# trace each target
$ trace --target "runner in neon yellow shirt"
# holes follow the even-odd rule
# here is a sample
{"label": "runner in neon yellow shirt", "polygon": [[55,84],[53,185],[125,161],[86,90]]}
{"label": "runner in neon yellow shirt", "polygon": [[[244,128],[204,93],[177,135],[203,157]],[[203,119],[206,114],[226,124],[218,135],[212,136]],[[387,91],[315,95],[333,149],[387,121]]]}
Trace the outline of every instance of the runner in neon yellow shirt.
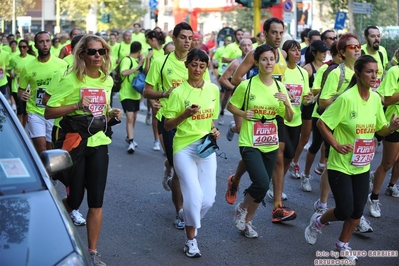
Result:
{"label": "runner in neon yellow shirt", "polygon": [[221,54],[223,64],[224,63],[230,63],[234,60],[240,56],[241,56],[242,52],[239,46],[240,41],[243,39],[244,35],[244,34],[243,30],[239,29],[237,29],[234,33],[235,42],[227,45],[225,45],[225,49],[223,51],[222,56]]}
{"label": "runner in neon yellow shirt", "polygon": [[[339,96],[322,115],[317,124],[325,140],[331,144],[329,161],[327,166],[329,182],[334,196],[335,207],[327,210],[323,213],[317,212],[311,216],[309,225],[305,231],[305,239],[310,244],[315,244],[318,236],[326,223],[336,221],[344,221],[343,226],[338,239],[335,243],[335,249],[339,252],[350,251],[349,242],[355,228],[360,222],[367,199],[369,184],[369,174],[370,164],[374,156],[375,149],[373,137],[375,132],[383,136],[389,135],[391,131],[399,129],[399,118],[391,119],[389,125],[385,118],[380,98],[377,94],[372,93],[371,89],[375,84],[377,78],[378,68],[376,60],[370,56],[366,55],[359,57],[354,66],[355,74],[349,85],[349,89]],[[357,260],[356,256],[349,254],[341,257],[348,260]],[[355,49],[360,50],[360,47]]]}
{"label": "runner in neon yellow shirt", "polygon": [[132,42],[132,35],[130,31],[124,31],[122,37],[123,37],[123,41],[120,43],[116,54],[114,55],[112,55],[119,59],[118,60],[117,62],[119,63],[123,57],[126,57],[130,52],[130,45]]}

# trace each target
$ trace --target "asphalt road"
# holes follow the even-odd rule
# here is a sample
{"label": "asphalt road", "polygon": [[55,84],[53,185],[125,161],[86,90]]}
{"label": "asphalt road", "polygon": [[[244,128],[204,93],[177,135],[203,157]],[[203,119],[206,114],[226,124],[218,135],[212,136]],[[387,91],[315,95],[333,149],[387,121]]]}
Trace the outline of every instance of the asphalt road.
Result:
{"label": "asphalt road", "polygon": [[[153,140],[151,127],[144,123],[146,111],[141,110],[135,131],[135,140],[138,144],[135,154],[128,154],[125,139],[125,119],[120,126],[114,127],[113,141],[109,148],[110,161],[103,210],[103,224],[98,247],[102,260],[109,265],[314,265],[317,259],[326,259],[326,255],[332,250],[341,230],[342,222],[334,222],[324,228],[315,245],[309,245],[304,238],[304,231],[313,212],[313,202],[319,198],[319,183],[320,177],[315,174],[311,181],[313,192],[303,192],[300,187],[300,180],[294,180],[286,176],[284,191],[289,197],[283,204],[297,212],[296,220],[278,224],[271,224],[272,201],[266,197],[267,207],[260,206],[252,221],[259,235],[258,239],[248,239],[235,229],[232,223],[234,212],[234,206],[227,204],[224,198],[228,176],[233,173],[240,158],[237,143],[237,135],[231,143],[225,137],[228,125],[232,117],[227,114],[225,124],[218,127],[223,134],[217,143],[227,158],[218,157],[217,182],[217,194],[215,204],[203,219],[197,238],[202,257],[194,259],[186,257],[183,251],[185,233],[174,228],[173,223],[175,215],[170,192],[165,191],[161,183],[163,176],[163,162],[165,158],[162,151],[152,151]],[[370,216],[366,207],[364,214],[371,222],[374,232],[366,234],[354,233],[350,246],[356,251],[365,251],[365,257],[360,257],[356,265],[399,265],[398,257],[385,258],[368,256],[368,252],[374,250],[395,250],[397,256],[399,248],[399,225],[398,199],[381,194],[380,198],[382,213],[382,218],[374,218]],[[243,199],[242,192],[250,183],[247,173],[242,180],[238,201]],[[372,169],[376,168],[381,159],[381,148],[379,148],[372,164]],[[77,227],[82,239],[86,240],[86,227]],[[57,188],[61,197],[65,195],[64,187],[58,183]],[[85,200],[80,209],[86,217],[87,205]],[[303,151],[299,166],[304,167],[305,152]],[[334,199],[330,195],[329,206],[334,206]],[[319,265],[327,265],[325,261],[320,261]]]}

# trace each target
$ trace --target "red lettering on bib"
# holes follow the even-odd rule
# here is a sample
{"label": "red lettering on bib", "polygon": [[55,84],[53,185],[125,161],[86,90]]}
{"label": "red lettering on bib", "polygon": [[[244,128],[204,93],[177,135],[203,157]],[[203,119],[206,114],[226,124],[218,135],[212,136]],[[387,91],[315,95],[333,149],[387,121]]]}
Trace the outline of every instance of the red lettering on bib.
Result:
{"label": "red lettering on bib", "polygon": [[356,139],[354,145],[353,153],[351,161],[351,165],[359,167],[361,167],[369,165],[373,159],[375,151],[374,140],[372,139]]}
{"label": "red lettering on bib", "polygon": [[104,110],[106,106],[106,95],[104,89],[96,89],[82,88],[81,91],[81,97],[87,96],[91,98],[91,101],[88,107],[93,116],[102,116]]}
{"label": "red lettering on bib", "polygon": [[376,92],[376,91],[380,85],[381,83],[381,78],[377,78],[375,83],[373,87],[372,86],[372,91],[375,92]]}
{"label": "red lettering on bib", "polygon": [[291,106],[300,106],[301,102],[300,102],[302,94],[303,89],[302,85],[298,84],[285,84],[285,85],[289,91],[289,95],[290,94],[294,97],[294,101],[290,103],[293,105]]}
{"label": "red lettering on bib", "polygon": [[278,136],[277,128],[273,121],[269,121],[264,123],[257,121],[258,122],[254,122],[253,141],[253,146],[257,146],[274,145],[278,144],[279,141]]}

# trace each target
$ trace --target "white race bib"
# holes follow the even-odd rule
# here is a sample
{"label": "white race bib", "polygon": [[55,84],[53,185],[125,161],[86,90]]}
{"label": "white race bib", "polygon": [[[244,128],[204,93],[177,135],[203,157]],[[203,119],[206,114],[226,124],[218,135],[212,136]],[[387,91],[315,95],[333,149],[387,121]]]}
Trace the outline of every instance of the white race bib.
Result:
{"label": "white race bib", "polygon": [[273,121],[268,121],[264,123],[263,123],[259,121],[255,121],[253,127],[253,146],[257,146],[274,145],[278,144],[279,141],[277,128]]}
{"label": "white race bib", "polygon": [[374,140],[372,139],[356,139],[354,145],[353,153],[351,161],[351,165],[359,167],[363,167],[369,165],[373,159],[375,152]]}

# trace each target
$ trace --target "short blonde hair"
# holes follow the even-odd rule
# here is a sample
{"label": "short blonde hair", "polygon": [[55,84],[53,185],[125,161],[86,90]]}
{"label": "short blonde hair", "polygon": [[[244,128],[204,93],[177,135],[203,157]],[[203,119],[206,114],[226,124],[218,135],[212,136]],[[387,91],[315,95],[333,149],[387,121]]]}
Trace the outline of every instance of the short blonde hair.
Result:
{"label": "short blonde hair", "polygon": [[109,74],[111,70],[111,63],[110,54],[111,50],[109,45],[105,41],[103,38],[97,36],[92,34],[89,34],[82,37],[75,47],[73,52],[74,58],[74,64],[71,71],[76,72],[76,77],[77,75],[78,80],[83,81],[84,77],[86,74],[86,66],[81,55],[87,48],[87,44],[92,41],[100,42],[102,43],[102,47],[106,49],[106,53],[103,57],[103,63],[99,69],[104,73],[104,82]]}

